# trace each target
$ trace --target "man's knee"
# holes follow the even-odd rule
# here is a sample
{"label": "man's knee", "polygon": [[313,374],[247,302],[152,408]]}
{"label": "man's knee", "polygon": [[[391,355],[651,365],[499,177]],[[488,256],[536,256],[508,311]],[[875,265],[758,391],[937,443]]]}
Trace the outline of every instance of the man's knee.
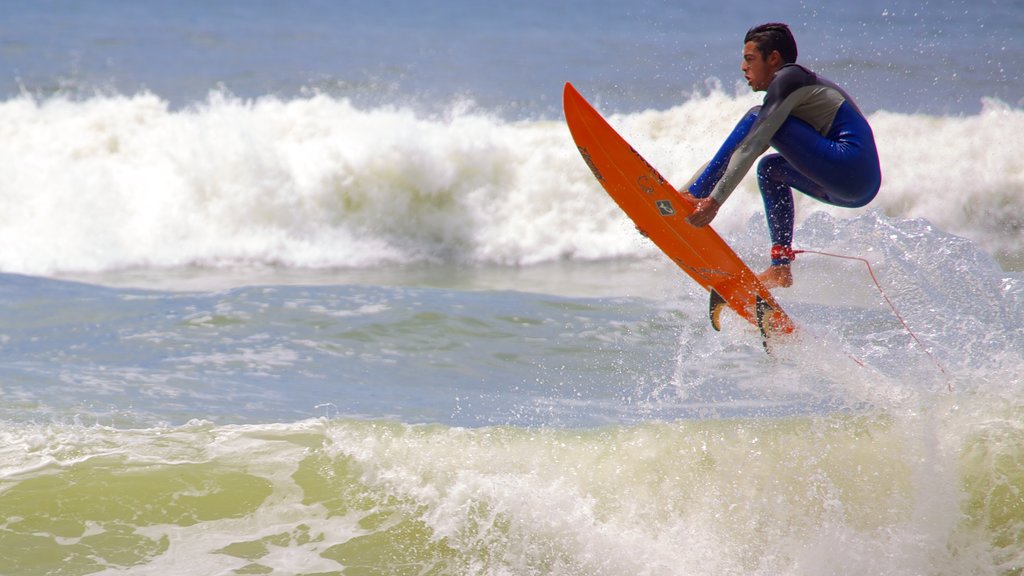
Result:
{"label": "man's knee", "polygon": [[[756,174],[759,182],[763,184],[777,184],[784,183],[784,170],[783,166],[786,162],[784,158],[779,154],[770,154],[763,157],[758,163]],[[761,186],[762,190],[765,186]]]}

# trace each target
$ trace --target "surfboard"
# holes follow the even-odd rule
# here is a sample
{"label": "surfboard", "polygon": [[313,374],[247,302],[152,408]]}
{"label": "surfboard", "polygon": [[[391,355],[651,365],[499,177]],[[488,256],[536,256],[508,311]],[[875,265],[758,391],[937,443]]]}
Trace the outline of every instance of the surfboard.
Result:
{"label": "surfboard", "polygon": [[708,317],[715,331],[721,329],[720,314],[727,306],[759,329],[766,349],[770,335],[792,333],[795,329],[793,322],[753,272],[710,226],[696,228],[684,221],[693,211],[693,206],[668,183],[583,97],[570,83],[566,83],[563,95],[564,115],[571,134],[585,163],[605,190],[632,220],[641,234],[647,237],[687,274],[709,292]]}

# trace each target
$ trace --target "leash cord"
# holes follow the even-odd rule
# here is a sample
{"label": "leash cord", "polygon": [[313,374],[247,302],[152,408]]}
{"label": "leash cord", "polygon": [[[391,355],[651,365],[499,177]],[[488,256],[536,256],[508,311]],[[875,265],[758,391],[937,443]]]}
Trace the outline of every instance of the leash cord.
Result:
{"label": "leash cord", "polygon": [[[921,347],[944,376],[948,374],[942,365],[922,342],[909,326],[883,289],[874,272],[870,263],[867,259],[860,257],[837,254],[812,250],[793,250],[794,254],[813,254],[842,259],[860,261],[865,265],[871,278],[882,297],[892,311],[895,316],[917,344]],[[952,385],[947,381],[947,386],[952,392]]]}

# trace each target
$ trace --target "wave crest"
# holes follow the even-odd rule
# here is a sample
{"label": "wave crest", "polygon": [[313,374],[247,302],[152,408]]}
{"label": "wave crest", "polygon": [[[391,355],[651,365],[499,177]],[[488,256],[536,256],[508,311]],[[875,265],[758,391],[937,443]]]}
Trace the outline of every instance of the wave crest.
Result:
{"label": "wave crest", "polygon": [[[137,267],[268,265],[321,268],[441,261],[474,264],[522,265],[566,259],[590,260],[654,255],[585,169],[561,120],[507,121],[467,106],[454,105],[446,115],[424,116],[399,106],[359,109],[346,100],[320,95],[284,100],[271,97],[245,101],[216,91],[204,103],[176,111],[154,94],[100,95],[79,101],[59,96],[40,101],[25,95],[0,103],[0,157],[9,168],[0,190],[0,269],[22,273],[98,272]],[[883,160],[884,186],[875,204],[892,217],[923,217],[945,230],[975,239],[1005,263],[1021,262],[1024,173],[1015,155],[1015,134],[1024,131],[1024,111],[989,100],[980,114],[955,118],[878,112],[871,117]],[[684,182],[713,152],[734,121],[757,98],[731,95],[715,87],[671,109],[610,116],[613,124],[672,182]],[[748,177],[715,225],[724,235],[745,229],[752,214],[761,210],[753,177]],[[860,214],[804,199],[798,208],[800,219],[818,210],[844,216]]]}

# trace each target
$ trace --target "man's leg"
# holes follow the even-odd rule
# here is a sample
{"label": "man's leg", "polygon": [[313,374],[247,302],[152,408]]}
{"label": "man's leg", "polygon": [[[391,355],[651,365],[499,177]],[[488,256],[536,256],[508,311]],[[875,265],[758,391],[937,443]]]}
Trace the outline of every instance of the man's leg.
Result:
{"label": "man's leg", "polygon": [[794,211],[792,188],[796,189],[807,195],[829,204],[846,207],[860,207],[871,201],[879,188],[881,177],[876,149],[870,128],[865,120],[851,107],[844,104],[837,114],[832,129],[827,137],[821,135],[805,122],[792,117],[786,120],[772,140],[772,145],[781,154],[771,154],[762,159],[757,169],[758,182],[764,203],[772,245],[772,266],[760,275],[767,286],[788,286],[793,283],[789,265],[794,256],[791,246],[793,233]]}
{"label": "man's leg", "polygon": [[878,156],[870,126],[847,102],[838,111],[828,136],[823,136],[807,123],[793,117],[788,118],[772,138],[771,146],[787,160],[783,171],[776,174],[773,179],[777,181],[788,181],[790,186],[820,201],[840,207],[861,207],[870,202],[878,191],[881,179]]}
{"label": "man's leg", "polygon": [[758,276],[768,288],[791,286],[793,281],[790,264],[794,257],[792,242],[795,214],[793,192],[794,187],[810,195],[821,198],[826,191],[819,185],[794,168],[782,154],[769,154],[762,158],[758,165],[757,172],[758,184],[762,195],[769,232],[772,243],[771,254],[771,266]]}
{"label": "man's leg", "polygon": [[[794,201],[792,189],[795,188],[806,194],[824,201],[828,203],[828,195],[825,189],[792,166],[790,162],[780,154],[769,154],[762,158],[758,165],[757,172],[758,183],[763,199],[768,226],[773,248],[773,264],[787,263],[793,258],[789,253],[792,242],[794,219]],[[776,257],[776,252],[783,252],[780,256]]]}

